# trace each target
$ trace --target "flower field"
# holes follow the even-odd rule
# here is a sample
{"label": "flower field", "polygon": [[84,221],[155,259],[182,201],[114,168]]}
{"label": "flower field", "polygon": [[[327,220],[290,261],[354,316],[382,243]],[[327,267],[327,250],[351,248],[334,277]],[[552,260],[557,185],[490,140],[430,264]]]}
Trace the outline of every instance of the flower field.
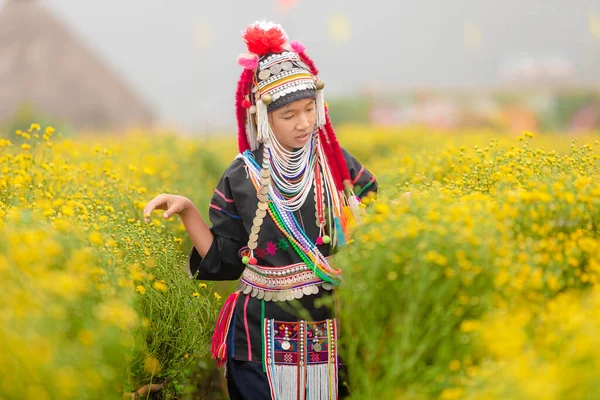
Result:
{"label": "flower field", "polygon": [[[354,230],[351,245],[339,253],[335,264],[344,270],[344,286],[339,292],[342,352],[355,399],[583,399],[600,397],[600,234],[600,146],[595,135],[575,139],[563,135],[535,136],[526,132],[518,137],[480,132],[434,132],[418,128],[402,130],[348,127],[339,131],[339,142],[379,178],[379,198],[365,198],[365,223]],[[162,133],[130,132],[123,136],[82,136],[66,139],[49,127],[32,126],[27,131],[12,133],[0,141],[0,279],[4,287],[0,294],[0,399],[121,399],[124,393],[150,383],[165,383],[160,398],[193,398],[203,373],[216,375],[210,368],[199,371],[197,364],[205,359],[215,319],[227,286],[189,279],[184,267],[190,242],[178,217],[165,220],[156,213],[149,224],[143,222],[142,208],[157,193],[176,193],[190,198],[205,217],[215,184],[236,153],[235,139],[190,139]]]}

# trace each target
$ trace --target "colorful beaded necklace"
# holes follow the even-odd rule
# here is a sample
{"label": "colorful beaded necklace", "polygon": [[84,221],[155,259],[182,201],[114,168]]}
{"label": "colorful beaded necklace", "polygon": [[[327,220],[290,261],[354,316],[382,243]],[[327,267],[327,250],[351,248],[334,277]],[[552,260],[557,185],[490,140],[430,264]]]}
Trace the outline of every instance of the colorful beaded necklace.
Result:
{"label": "colorful beaded necklace", "polygon": [[[316,246],[331,243],[332,247],[344,246],[345,242],[347,219],[351,214],[343,211],[349,207],[344,191],[337,191],[322,147],[315,132],[311,137],[310,143],[311,151],[306,167],[300,175],[292,177],[284,177],[273,167],[271,142],[268,140],[263,143],[263,157],[262,168],[249,150],[237,156],[244,160],[251,181],[257,191],[258,205],[248,241],[249,254],[242,258],[243,264],[257,264],[254,252],[258,245],[258,237],[264,218],[268,214],[302,260],[321,280],[335,285],[339,284],[341,271],[331,266],[326,258]],[[319,228],[319,236],[314,240],[310,239],[293,213],[300,206],[289,207],[289,199],[298,197],[301,192],[305,199],[313,183],[315,188],[316,223]],[[274,174],[279,180],[293,178],[305,181],[303,185],[290,193],[274,182]],[[331,237],[325,233],[328,220]],[[311,176],[310,180],[304,179],[305,174]],[[325,205],[329,204],[326,212]]]}

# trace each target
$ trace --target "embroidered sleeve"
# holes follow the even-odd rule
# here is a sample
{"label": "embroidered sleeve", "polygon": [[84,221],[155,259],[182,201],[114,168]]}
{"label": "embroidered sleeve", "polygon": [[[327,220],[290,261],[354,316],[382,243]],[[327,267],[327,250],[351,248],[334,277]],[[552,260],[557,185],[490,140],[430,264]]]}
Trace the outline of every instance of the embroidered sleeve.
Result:
{"label": "embroidered sleeve", "polygon": [[236,172],[235,163],[224,173],[217,186],[211,200],[209,212],[209,218],[212,224],[211,228],[214,238],[212,245],[203,259],[193,246],[188,257],[187,267],[189,276],[201,280],[237,280],[241,275],[245,267],[238,255],[238,250],[248,241],[248,235],[240,217],[236,203],[234,199],[232,188],[232,173]]}
{"label": "embroidered sleeve", "polygon": [[377,181],[375,177],[346,150],[342,148],[343,154],[349,169],[350,174],[354,188],[354,193],[361,198],[367,195],[371,192],[377,193],[378,187]]}

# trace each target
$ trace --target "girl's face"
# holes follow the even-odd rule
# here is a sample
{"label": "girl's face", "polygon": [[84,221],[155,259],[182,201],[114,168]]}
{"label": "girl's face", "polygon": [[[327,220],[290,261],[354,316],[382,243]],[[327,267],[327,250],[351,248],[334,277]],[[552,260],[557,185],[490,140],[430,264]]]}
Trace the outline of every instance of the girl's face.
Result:
{"label": "girl's face", "polygon": [[270,124],[274,134],[279,143],[286,149],[290,151],[294,149],[303,147],[309,141],[316,122],[316,107],[314,98],[307,98],[294,101],[268,114]]}

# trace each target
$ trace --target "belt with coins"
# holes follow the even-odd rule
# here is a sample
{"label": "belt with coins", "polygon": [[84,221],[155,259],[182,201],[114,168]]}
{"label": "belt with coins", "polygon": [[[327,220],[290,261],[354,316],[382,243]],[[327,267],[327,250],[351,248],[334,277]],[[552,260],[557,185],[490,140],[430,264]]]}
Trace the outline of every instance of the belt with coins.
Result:
{"label": "belt with coins", "polygon": [[329,290],[333,290],[333,285],[320,279],[304,262],[285,266],[261,266],[248,264],[242,275],[241,279],[237,287],[237,291],[265,301],[289,301],[302,298],[304,296],[318,294],[320,289]]}

